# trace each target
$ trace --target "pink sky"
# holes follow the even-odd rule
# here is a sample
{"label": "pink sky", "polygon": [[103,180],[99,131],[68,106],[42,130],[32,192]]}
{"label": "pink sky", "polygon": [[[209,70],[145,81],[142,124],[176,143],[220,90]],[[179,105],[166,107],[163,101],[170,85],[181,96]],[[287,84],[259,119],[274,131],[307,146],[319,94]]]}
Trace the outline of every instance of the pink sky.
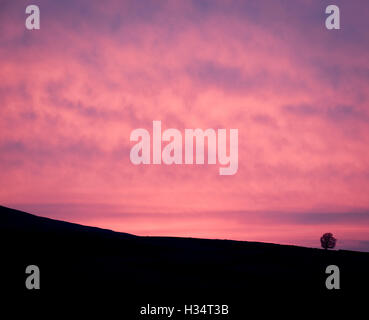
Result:
{"label": "pink sky", "polygon": [[[189,236],[273,242],[318,246],[321,233],[332,232],[338,239],[338,247],[369,251],[369,36],[368,31],[369,2],[332,1],[341,8],[341,30],[329,31],[324,27],[326,1],[126,1],[37,1],[41,11],[41,30],[29,31],[24,28],[26,1],[1,1],[0,22],[0,202],[4,205],[49,217],[143,235]],[[130,163],[130,132],[137,128],[152,129],[152,120],[162,120],[163,129],[176,128],[182,131],[186,128],[237,128],[239,132],[239,169],[235,176],[218,176],[218,165],[192,166],[135,166]]]}

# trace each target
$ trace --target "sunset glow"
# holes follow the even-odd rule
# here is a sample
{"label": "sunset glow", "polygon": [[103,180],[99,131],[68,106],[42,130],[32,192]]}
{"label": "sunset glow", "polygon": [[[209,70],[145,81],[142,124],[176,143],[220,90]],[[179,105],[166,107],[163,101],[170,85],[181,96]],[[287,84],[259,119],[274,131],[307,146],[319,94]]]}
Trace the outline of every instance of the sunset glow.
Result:
{"label": "sunset glow", "polygon": [[[36,31],[26,30],[24,25],[26,1],[5,1],[1,3],[0,20],[0,204],[43,216],[135,234],[229,239],[281,243],[319,247],[321,234],[331,231],[338,240],[336,248],[369,251],[369,23],[369,1],[335,1],[344,13],[341,30],[327,31],[324,24],[326,1],[318,1],[260,1],[41,1],[41,29]],[[175,128],[182,132],[187,128],[238,129],[238,172],[233,175],[218,175],[219,165],[154,165],[133,165],[130,160],[130,133],[136,128],[144,128],[151,132],[154,120],[161,121],[163,129]]]}

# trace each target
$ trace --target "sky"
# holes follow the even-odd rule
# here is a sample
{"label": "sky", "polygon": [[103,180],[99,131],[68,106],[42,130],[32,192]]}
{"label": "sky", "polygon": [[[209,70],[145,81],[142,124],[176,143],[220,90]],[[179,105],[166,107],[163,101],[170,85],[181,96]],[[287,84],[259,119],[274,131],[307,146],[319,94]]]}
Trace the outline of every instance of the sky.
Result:
{"label": "sky", "polygon": [[[100,1],[74,0],[22,1],[0,0],[0,204],[43,216],[140,235],[158,235],[258,241],[318,247],[321,234],[331,231],[338,240],[336,248],[369,251],[369,5],[368,0],[346,1],[281,0],[205,1],[118,0]],[[129,138],[133,129],[144,128],[151,132],[154,119],[162,122],[163,129],[176,128],[182,132],[187,128],[238,129],[238,172],[231,176],[219,176],[218,165],[132,165],[129,155],[133,144]],[[332,3],[340,6],[341,30],[325,29],[325,7]],[[40,30],[27,30],[25,8],[32,3],[40,7]]]}

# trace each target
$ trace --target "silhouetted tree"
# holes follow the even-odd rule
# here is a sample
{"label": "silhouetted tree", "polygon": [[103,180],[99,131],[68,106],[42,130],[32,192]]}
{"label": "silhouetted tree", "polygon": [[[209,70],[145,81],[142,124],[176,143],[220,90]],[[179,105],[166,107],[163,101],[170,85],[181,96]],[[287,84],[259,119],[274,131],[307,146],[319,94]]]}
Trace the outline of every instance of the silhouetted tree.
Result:
{"label": "silhouetted tree", "polygon": [[334,238],[332,233],[325,233],[320,239],[321,245],[325,250],[334,248],[336,244],[336,238]]}

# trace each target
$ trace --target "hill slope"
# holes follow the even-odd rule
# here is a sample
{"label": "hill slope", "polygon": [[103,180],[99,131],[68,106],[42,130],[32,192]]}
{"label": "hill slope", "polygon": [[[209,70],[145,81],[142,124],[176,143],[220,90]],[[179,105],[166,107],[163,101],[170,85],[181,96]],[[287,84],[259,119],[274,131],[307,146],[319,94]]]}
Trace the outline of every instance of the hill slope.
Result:
{"label": "hill slope", "polygon": [[[42,278],[42,295],[64,295],[77,294],[119,297],[136,301],[170,301],[177,302],[189,298],[207,300],[212,298],[223,301],[244,298],[252,293],[252,297],[263,296],[267,293],[271,295],[340,296],[348,297],[368,285],[369,253],[342,251],[328,251],[302,247],[238,241],[159,237],[143,237],[43,218],[4,207],[0,207],[0,229],[4,271],[6,275],[5,288],[10,294],[22,297],[29,297],[30,291],[25,289],[25,269],[27,265],[34,264],[40,267]],[[339,266],[341,274],[341,290],[330,291],[325,288],[325,268],[332,264]]]}

